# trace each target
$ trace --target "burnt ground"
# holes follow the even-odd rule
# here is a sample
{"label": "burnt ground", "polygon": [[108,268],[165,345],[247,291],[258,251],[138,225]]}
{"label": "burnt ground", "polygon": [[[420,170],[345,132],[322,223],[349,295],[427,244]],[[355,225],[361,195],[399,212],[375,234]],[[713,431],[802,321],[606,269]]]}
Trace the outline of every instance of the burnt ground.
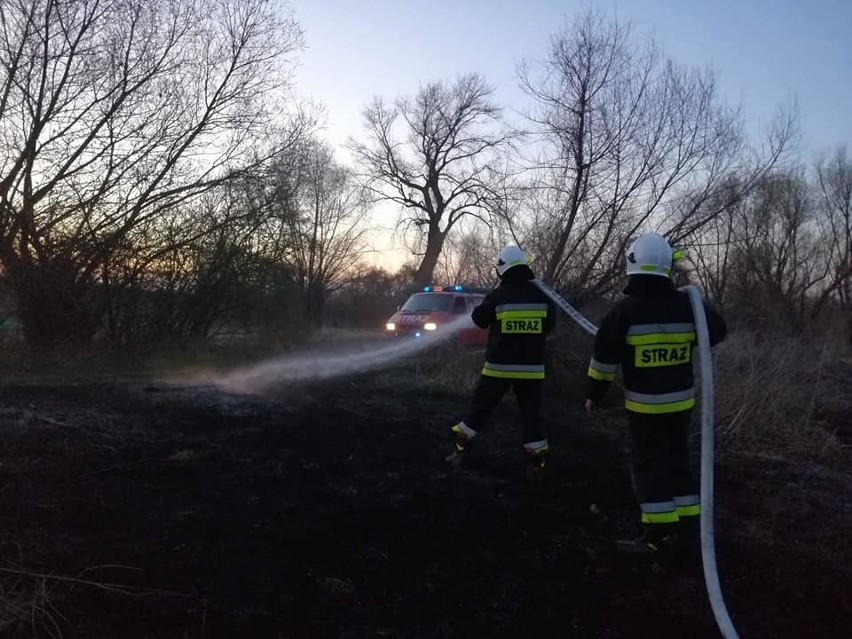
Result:
{"label": "burnt ground", "polygon": [[[409,366],[296,388],[268,398],[235,398],[206,389],[171,389],[161,385],[116,384],[3,387],[0,397],[0,637],[527,637],[718,637],[701,577],[650,566],[614,553],[614,539],[636,533],[636,511],[629,484],[625,430],[618,420],[591,422],[554,382],[548,388],[549,435],[555,451],[546,485],[527,485],[512,404],[499,412],[464,470],[454,471],[443,461],[448,445],[447,428],[465,407],[467,394],[418,388]],[[847,468],[752,458],[730,459],[717,468],[717,546],[722,584],[729,610],[741,637],[841,637],[852,627],[852,482]]]}

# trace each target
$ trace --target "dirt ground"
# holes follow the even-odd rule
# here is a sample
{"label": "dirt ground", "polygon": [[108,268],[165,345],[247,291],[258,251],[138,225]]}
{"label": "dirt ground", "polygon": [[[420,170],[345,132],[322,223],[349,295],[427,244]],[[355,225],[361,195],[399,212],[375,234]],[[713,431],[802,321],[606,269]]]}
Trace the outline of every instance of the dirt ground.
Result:
{"label": "dirt ground", "polygon": [[[593,422],[578,412],[579,404],[554,383],[547,387],[549,434],[555,452],[546,485],[527,485],[513,404],[498,412],[464,470],[454,470],[443,461],[449,447],[447,429],[466,407],[466,393],[418,389],[410,366],[283,389],[270,397],[241,399],[206,388],[175,389],[159,384],[110,384],[1,387],[0,397],[0,637],[184,638],[217,637],[718,637],[702,577],[653,567],[615,553],[614,540],[636,533],[636,510],[629,483],[625,430],[618,420]],[[730,459],[717,468],[717,549],[725,601],[741,637],[846,637],[852,624],[852,482],[848,468],[755,458]]]}

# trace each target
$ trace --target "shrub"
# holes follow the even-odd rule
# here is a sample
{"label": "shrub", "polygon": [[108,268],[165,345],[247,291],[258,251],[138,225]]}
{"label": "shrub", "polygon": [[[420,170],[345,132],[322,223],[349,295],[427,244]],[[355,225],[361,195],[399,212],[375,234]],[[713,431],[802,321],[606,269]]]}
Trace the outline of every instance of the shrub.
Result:
{"label": "shrub", "polygon": [[760,340],[750,333],[733,334],[715,349],[715,394],[717,442],[721,453],[742,452],[826,459],[842,454],[844,433],[837,429],[852,420],[852,394],[850,366],[834,354],[831,342],[818,343],[797,339],[774,339]]}

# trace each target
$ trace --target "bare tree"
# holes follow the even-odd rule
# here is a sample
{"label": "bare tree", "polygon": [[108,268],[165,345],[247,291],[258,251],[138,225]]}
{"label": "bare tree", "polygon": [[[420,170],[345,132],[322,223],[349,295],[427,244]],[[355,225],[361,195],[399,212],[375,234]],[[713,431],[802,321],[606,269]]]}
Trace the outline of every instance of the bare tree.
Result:
{"label": "bare tree", "polygon": [[413,273],[405,269],[392,273],[380,268],[360,264],[356,270],[348,275],[343,283],[330,294],[327,306],[330,323],[336,321],[349,326],[371,327],[371,329],[384,328],[384,323],[412,291],[411,280]]}
{"label": "bare tree", "polygon": [[690,258],[696,274],[707,290],[717,301],[734,309],[739,321],[753,328],[764,330],[800,333],[807,323],[821,316],[834,300],[843,301],[842,288],[849,278],[848,266],[843,257],[842,215],[836,215],[837,209],[826,209],[824,185],[828,176],[824,165],[819,164],[817,180],[810,180],[803,168],[792,169],[764,177],[749,194],[702,229]]}
{"label": "bare tree", "polygon": [[333,150],[326,144],[313,140],[305,149],[303,158],[295,172],[282,172],[278,174],[279,194],[283,189],[290,192],[289,198],[295,200],[295,215],[287,217],[289,224],[287,239],[286,261],[293,265],[302,289],[308,319],[315,325],[321,324],[324,301],[330,287],[341,282],[345,275],[354,272],[361,252],[366,226],[368,199],[350,170],[335,161]]}
{"label": "bare tree", "polygon": [[[113,251],[102,267],[98,283],[107,300],[103,328],[105,337],[112,343],[128,344],[171,339],[204,338],[219,332],[268,326],[281,313],[266,302],[273,298],[283,307],[298,294],[295,274],[275,251],[277,244],[268,232],[271,219],[286,220],[296,216],[295,210],[287,211],[273,199],[270,175],[248,173],[237,179],[232,179],[171,211],[167,218],[151,220],[134,228],[120,250]],[[282,288],[281,273],[286,274],[286,293]],[[278,279],[273,287],[266,285],[271,279]]]}
{"label": "bare tree", "polygon": [[801,172],[774,176],[764,180],[741,209],[736,230],[734,259],[731,265],[735,270],[734,289],[741,307],[746,305],[759,314],[758,321],[765,326],[787,327],[796,332],[800,331],[808,310],[809,295],[817,291],[829,274],[821,254],[821,244],[814,232],[814,209],[807,182]]}
{"label": "bare tree", "polygon": [[[416,273],[416,284],[421,286],[430,282],[447,237],[458,222],[466,217],[486,219],[487,211],[489,162],[507,141],[506,134],[497,128],[501,113],[491,100],[492,90],[478,74],[470,74],[458,78],[452,85],[436,82],[423,86],[413,98],[399,98],[391,108],[378,98],[365,110],[366,142],[352,141],[351,147],[369,188],[378,199],[394,202],[403,208],[402,221],[410,228],[415,227],[422,257]],[[402,142],[398,130],[402,128]]]}
{"label": "bare tree", "polygon": [[[823,238],[831,253],[830,258],[833,274],[832,290],[836,290],[841,307],[846,311],[852,311],[852,161],[848,158],[846,147],[839,147],[829,159],[822,158],[817,162],[816,171],[822,210]],[[852,335],[852,317],[850,317],[850,335]]]}
{"label": "bare tree", "polygon": [[495,278],[494,263],[497,250],[485,235],[482,229],[470,229],[457,238],[448,238],[445,248],[436,268],[437,280],[449,284],[456,283],[477,286],[485,286],[493,282]]}
{"label": "bare tree", "polygon": [[731,174],[745,170],[742,125],[738,112],[726,106],[718,95],[713,74],[685,69],[664,58],[653,43],[635,44],[629,25],[606,20],[602,14],[589,10],[552,39],[548,57],[539,63],[522,65],[520,73],[523,88],[535,100],[536,108],[528,115],[535,141],[528,188],[532,211],[521,231],[534,251],[544,261],[543,278],[564,284],[571,282],[602,293],[614,286],[624,247],[640,229],[658,228],[676,240],[688,236],[745,193],[778,160],[790,137],[790,121],[783,121],[766,155],[750,166],[741,180],[732,181]]}
{"label": "bare tree", "polygon": [[174,210],[223,182],[268,161],[278,149],[267,143],[283,123],[270,115],[283,112],[289,80],[289,57],[302,43],[298,26],[284,14],[280,3],[263,0],[76,0],[13,0],[0,4],[0,234],[0,260],[18,295],[20,316],[29,342],[46,344],[91,338],[103,312],[102,288],[94,286],[98,272],[135,230],[169,217]]}
{"label": "bare tree", "polygon": [[745,205],[745,201],[739,201],[705,225],[691,242],[692,249],[688,255],[687,260],[708,296],[723,307],[727,304],[731,290],[736,284],[733,266],[736,256],[737,223],[741,216],[741,208]]}

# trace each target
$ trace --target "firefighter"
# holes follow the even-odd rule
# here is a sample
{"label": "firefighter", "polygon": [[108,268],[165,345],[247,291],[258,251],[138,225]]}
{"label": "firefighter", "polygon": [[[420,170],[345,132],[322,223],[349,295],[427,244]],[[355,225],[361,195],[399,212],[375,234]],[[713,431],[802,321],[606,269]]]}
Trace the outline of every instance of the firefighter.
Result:
{"label": "firefighter", "polygon": [[523,425],[523,447],[528,460],[528,475],[533,478],[540,477],[547,461],[549,446],[543,431],[540,414],[543,382],[545,375],[545,338],[554,326],[556,312],[552,301],[533,284],[534,274],[529,265],[530,260],[518,246],[506,246],[499,253],[494,267],[501,283],[471,312],[475,325],[489,329],[485,363],[467,415],[451,429],[456,449],[446,460],[456,463],[460,462],[476,436],[485,426],[490,415],[510,388],[514,391]]}
{"label": "firefighter", "polygon": [[[589,385],[585,408],[591,415],[595,412],[620,366],[622,371],[632,447],[632,470],[634,487],[640,507],[644,534],[636,540],[618,542],[619,550],[644,554],[657,554],[688,563],[696,559],[699,546],[698,527],[700,508],[697,482],[689,467],[688,437],[695,398],[693,370],[693,353],[697,342],[695,325],[688,295],[675,287],[671,277],[673,266],[673,251],[667,240],[659,234],[649,233],[638,238],[626,251],[628,282],[624,297],[605,315],[595,339],[594,352],[588,371]],[[711,346],[723,340],[727,331],[725,320],[705,302],[704,306]]]}

